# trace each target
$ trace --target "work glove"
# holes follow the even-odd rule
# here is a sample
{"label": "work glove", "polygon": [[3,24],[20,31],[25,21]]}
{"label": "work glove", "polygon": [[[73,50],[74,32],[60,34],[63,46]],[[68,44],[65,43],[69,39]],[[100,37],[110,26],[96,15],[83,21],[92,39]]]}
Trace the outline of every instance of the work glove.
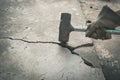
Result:
{"label": "work glove", "polygon": [[86,33],[86,37],[88,37],[96,39],[100,39],[104,40],[107,39],[111,39],[111,34],[106,32],[105,30],[109,29],[110,31],[110,29],[113,30],[113,28],[109,28],[103,25],[103,24],[99,22],[95,22],[93,23],[88,25],[88,27]]}

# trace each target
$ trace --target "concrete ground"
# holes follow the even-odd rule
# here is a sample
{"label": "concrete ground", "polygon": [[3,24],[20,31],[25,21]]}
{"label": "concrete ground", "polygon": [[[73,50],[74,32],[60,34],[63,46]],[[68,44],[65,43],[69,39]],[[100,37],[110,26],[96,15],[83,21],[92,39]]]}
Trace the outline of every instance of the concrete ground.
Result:
{"label": "concrete ground", "polygon": [[[68,44],[75,50],[71,52],[69,48],[67,46],[66,48],[59,45],[58,37],[59,33],[59,26],[61,13],[71,13],[72,15],[72,25],[85,25],[86,21],[88,20],[95,21],[96,18],[103,5],[107,4],[108,5],[113,9],[115,10],[119,10],[119,4],[116,2],[107,2],[94,0],[88,1],[90,0],[0,0],[0,18],[1,16],[0,23],[0,80],[90,80],[120,80],[119,73],[120,75],[120,70],[119,47],[119,37],[114,35],[112,40],[102,41],[98,40],[94,40],[85,37],[85,33],[79,32],[72,32],[70,36],[70,40]],[[72,54],[70,53],[75,53],[80,54],[78,55]],[[110,44],[109,46],[107,45]]]}

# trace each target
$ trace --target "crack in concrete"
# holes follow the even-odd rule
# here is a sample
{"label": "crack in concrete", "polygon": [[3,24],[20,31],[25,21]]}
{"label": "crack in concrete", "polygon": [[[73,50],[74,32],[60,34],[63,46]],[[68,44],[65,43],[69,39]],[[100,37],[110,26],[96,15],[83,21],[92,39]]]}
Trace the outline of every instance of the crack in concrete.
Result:
{"label": "crack in concrete", "polygon": [[[47,74],[47,72],[42,74],[39,76],[42,77]],[[44,79],[43,78],[43,80],[44,80]]]}
{"label": "crack in concrete", "polygon": [[64,76],[64,72],[62,75],[62,79]]}
{"label": "crack in concrete", "polygon": [[[20,41],[28,43],[32,43],[30,44],[35,43],[33,44],[37,43],[38,45],[38,43],[49,44],[55,44],[67,49],[73,54],[77,55],[78,57],[79,55],[79,54],[73,51],[76,49],[83,47],[89,47],[94,46],[93,43],[89,43],[81,45],[74,47],[71,46],[67,44],[62,44],[58,42],[46,41],[31,41],[23,39],[16,38],[8,37],[0,37],[0,39],[7,39],[11,40]],[[83,60],[85,64],[91,67],[91,68],[95,68],[92,63],[91,63],[82,57],[80,56]]]}

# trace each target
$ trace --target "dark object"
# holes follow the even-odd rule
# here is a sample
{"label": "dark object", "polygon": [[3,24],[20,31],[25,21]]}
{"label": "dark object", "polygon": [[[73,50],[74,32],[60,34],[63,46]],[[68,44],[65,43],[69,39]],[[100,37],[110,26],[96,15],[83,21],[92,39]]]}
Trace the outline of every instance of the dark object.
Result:
{"label": "dark object", "polygon": [[66,44],[66,41],[67,43],[69,39],[69,35],[70,33],[73,29],[70,23],[71,21],[71,14],[67,13],[62,13],[61,16],[61,18],[59,30],[59,41],[64,44]]}
{"label": "dark object", "polygon": [[117,27],[120,26],[120,16],[118,15],[119,13],[119,11],[115,12],[107,6],[104,6],[100,13],[98,17],[98,20],[95,22],[89,25],[87,30],[86,33],[86,37],[89,37],[97,39],[111,39],[111,34],[105,31],[106,30],[110,29],[109,30],[109,31],[112,30],[113,30]]}
{"label": "dark object", "polygon": [[[64,45],[65,43],[66,45],[69,40],[69,36],[71,31],[81,31],[86,32],[86,37],[88,37],[98,39],[110,39],[111,37],[111,33],[114,34],[120,34],[120,30],[116,30],[114,29],[118,26],[120,26],[120,15],[119,17],[120,11],[115,12],[107,6],[104,6],[100,13],[98,17],[98,20],[96,22],[92,23],[87,26],[72,26],[71,23],[71,14],[67,13],[62,13],[61,15],[61,19],[59,29],[59,41],[62,42],[60,43]],[[87,23],[89,23],[92,21],[87,21]]]}
{"label": "dark object", "polygon": [[72,26],[71,23],[71,14],[67,13],[62,13],[61,16],[60,24],[59,29],[59,40],[61,43],[62,44],[67,44],[67,43],[69,40],[69,35],[71,31],[81,31],[85,32],[86,31],[86,27],[84,25],[84,29],[83,26]]}
{"label": "dark object", "polygon": [[120,26],[120,15],[118,15],[119,11],[115,12],[107,6],[104,6],[99,15],[98,16],[98,20],[95,22],[100,22],[105,25],[105,27],[111,28],[114,29],[119,26]]}

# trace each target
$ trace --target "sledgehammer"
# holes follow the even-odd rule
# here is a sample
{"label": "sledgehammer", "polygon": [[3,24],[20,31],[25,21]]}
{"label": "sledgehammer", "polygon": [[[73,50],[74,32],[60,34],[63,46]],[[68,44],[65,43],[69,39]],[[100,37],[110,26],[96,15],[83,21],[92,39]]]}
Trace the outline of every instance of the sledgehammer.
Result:
{"label": "sledgehammer", "polygon": [[[59,29],[59,40],[62,44],[66,44],[69,40],[69,36],[71,31],[79,31],[86,32],[87,28],[87,24],[86,26],[72,26],[71,23],[71,14],[69,13],[61,13],[61,17]],[[107,30],[105,31],[113,34],[120,34],[120,30]]]}

